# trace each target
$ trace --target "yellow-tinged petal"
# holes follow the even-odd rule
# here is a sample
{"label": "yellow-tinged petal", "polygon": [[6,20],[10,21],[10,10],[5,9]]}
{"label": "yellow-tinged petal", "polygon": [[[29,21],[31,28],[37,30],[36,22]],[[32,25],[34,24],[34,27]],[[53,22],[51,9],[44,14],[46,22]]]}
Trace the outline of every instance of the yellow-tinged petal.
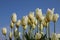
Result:
{"label": "yellow-tinged petal", "polygon": [[53,8],[52,10],[48,8],[47,11],[46,17],[48,21],[51,21],[53,17],[54,12]]}
{"label": "yellow-tinged petal", "polygon": [[43,26],[42,22],[39,26],[39,29],[42,30],[43,30]]}
{"label": "yellow-tinged petal", "polygon": [[13,13],[11,19],[14,24],[17,20],[17,16],[16,13]]}
{"label": "yellow-tinged petal", "polygon": [[30,20],[33,20],[34,16],[34,12],[30,12],[28,16]]}
{"label": "yellow-tinged petal", "polygon": [[13,28],[14,26],[14,24],[11,20],[10,27]]}
{"label": "yellow-tinged petal", "polygon": [[21,20],[18,20],[16,24],[17,29],[20,25],[21,23]]}
{"label": "yellow-tinged petal", "polygon": [[2,30],[3,35],[6,35],[7,31],[6,27],[5,29],[4,27]]}
{"label": "yellow-tinged petal", "polygon": [[28,21],[28,16],[23,16],[21,23],[23,27],[24,26],[27,25]]}
{"label": "yellow-tinged petal", "polygon": [[59,16],[59,14],[54,14],[53,17],[53,21],[56,22],[58,20]]}
{"label": "yellow-tinged petal", "polygon": [[11,31],[9,34],[9,38],[12,38],[13,34]]}
{"label": "yellow-tinged petal", "polygon": [[35,38],[36,39],[40,39],[42,35],[40,33],[36,33]]}

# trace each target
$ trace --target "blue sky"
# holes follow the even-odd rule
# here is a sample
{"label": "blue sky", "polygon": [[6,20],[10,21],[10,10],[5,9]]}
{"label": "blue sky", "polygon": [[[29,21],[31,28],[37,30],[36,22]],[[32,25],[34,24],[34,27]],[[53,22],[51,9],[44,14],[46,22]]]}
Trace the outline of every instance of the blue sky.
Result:
{"label": "blue sky", "polygon": [[[36,8],[41,8],[43,12],[43,15],[45,13],[46,15],[47,8],[51,8],[49,9],[55,8],[55,13],[58,13],[60,16],[60,0],[0,0],[0,35],[1,33],[2,35],[1,30],[3,27],[7,27],[8,31],[9,29],[11,18],[11,16],[13,12],[17,12],[16,13],[18,17],[18,19],[21,19],[24,15],[28,15],[30,11],[35,11]],[[56,28],[56,32],[59,33],[60,33],[60,17],[58,21],[57,20]],[[51,34],[53,31],[53,22],[51,22],[50,27],[51,25],[50,30],[51,28]],[[1,39],[1,34],[0,37]]]}

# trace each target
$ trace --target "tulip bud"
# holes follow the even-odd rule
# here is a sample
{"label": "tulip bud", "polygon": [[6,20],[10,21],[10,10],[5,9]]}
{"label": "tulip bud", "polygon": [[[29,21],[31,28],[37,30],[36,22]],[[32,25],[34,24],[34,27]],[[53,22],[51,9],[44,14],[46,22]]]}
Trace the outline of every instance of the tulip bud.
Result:
{"label": "tulip bud", "polygon": [[14,25],[12,21],[11,20],[10,27],[13,28],[14,26]]}
{"label": "tulip bud", "polygon": [[42,35],[40,33],[36,33],[35,38],[35,39],[39,40],[37,39],[40,39]]}
{"label": "tulip bud", "polygon": [[53,17],[53,21],[56,22],[58,20],[59,16],[58,14],[54,14]]}
{"label": "tulip bud", "polygon": [[11,31],[9,34],[9,38],[12,38],[13,34]]}
{"label": "tulip bud", "polygon": [[54,11],[49,9],[49,7],[47,11],[46,17],[48,21],[48,22],[52,20]]}
{"label": "tulip bud", "polygon": [[6,35],[7,31],[6,27],[5,29],[4,27],[2,30],[3,35]]}
{"label": "tulip bud", "polygon": [[11,19],[14,24],[17,20],[17,16],[16,13],[13,13]]}
{"label": "tulip bud", "polygon": [[16,24],[17,29],[20,25],[21,23],[21,20],[18,20]]}
{"label": "tulip bud", "polygon": [[36,11],[36,18],[39,19],[40,17],[41,15],[42,17],[42,9],[37,8]]}

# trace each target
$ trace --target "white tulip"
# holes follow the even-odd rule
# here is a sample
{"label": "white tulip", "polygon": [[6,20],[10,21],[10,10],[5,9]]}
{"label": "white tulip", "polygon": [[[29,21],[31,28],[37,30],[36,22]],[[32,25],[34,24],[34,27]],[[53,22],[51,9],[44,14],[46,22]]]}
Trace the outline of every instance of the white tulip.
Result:
{"label": "white tulip", "polygon": [[28,16],[30,20],[33,20],[34,16],[34,12],[30,12]]}
{"label": "white tulip", "polygon": [[14,26],[14,24],[11,20],[10,27],[13,28]]}
{"label": "white tulip", "polygon": [[3,35],[6,35],[7,31],[6,27],[5,29],[4,27],[2,30]]}
{"label": "white tulip", "polygon": [[53,33],[52,36],[51,40],[57,40],[56,33]]}
{"label": "white tulip", "polygon": [[35,38],[36,39],[40,39],[42,35],[40,33],[36,33]]}
{"label": "white tulip", "polygon": [[54,14],[53,17],[53,21],[56,22],[58,20],[59,16],[59,14]]}
{"label": "white tulip", "polygon": [[12,38],[13,34],[11,31],[9,34],[9,38]]}
{"label": "white tulip", "polygon": [[54,11],[54,9],[50,10],[48,7],[46,17],[48,21],[48,22],[52,20]]}
{"label": "white tulip", "polygon": [[27,16],[23,16],[21,24],[23,25],[21,26],[23,26],[27,25],[28,21],[28,17]]}
{"label": "white tulip", "polygon": [[37,8],[36,11],[36,18],[39,19],[42,15],[42,9]]}
{"label": "white tulip", "polygon": [[28,17],[28,25],[31,25],[31,21]]}
{"label": "white tulip", "polygon": [[17,20],[17,16],[16,13],[13,13],[11,19],[14,24]]}
{"label": "white tulip", "polygon": [[21,23],[21,20],[18,20],[16,24],[17,29],[20,25]]}
{"label": "white tulip", "polygon": [[44,16],[42,15],[39,20],[42,21],[44,20]]}
{"label": "white tulip", "polygon": [[35,29],[36,25],[34,24],[32,24],[32,28]]}
{"label": "white tulip", "polygon": [[42,23],[45,28],[47,25],[47,24],[45,20],[43,20]]}

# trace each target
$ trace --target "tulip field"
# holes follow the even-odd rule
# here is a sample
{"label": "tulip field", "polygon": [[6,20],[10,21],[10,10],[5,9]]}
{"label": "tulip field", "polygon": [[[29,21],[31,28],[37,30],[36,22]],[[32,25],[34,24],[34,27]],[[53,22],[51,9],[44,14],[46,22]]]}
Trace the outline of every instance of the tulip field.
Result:
{"label": "tulip field", "polygon": [[[8,38],[6,36],[7,35],[7,30],[10,30],[5,27],[2,28],[1,32],[2,31],[2,33],[5,38],[4,38],[5,40],[58,40],[57,37],[55,37],[55,34],[56,34],[56,24],[59,18],[59,14],[58,14],[54,12],[54,8],[50,9],[48,8],[45,15],[42,13],[42,9],[39,8],[36,8],[36,10],[35,11],[30,11],[28,15],[22,17],[22,19],[17,19],[18,16],[17,15],[16,13],[14,13],[11,15],[11,17],[10,17],[11,21],[10,21],[10,28],[11,30],[9,32]],[[53,37],[50,37],[51,34],[50,34],[50,22],[53,22],[53,24],[54,26],[53,27],[54,27],[54,32],[53,33],[54,33],[54,36]],[[20,27],[23,27],[21,28],[22,29],[22,32],[19,31],[19,29]],[[46,32],[44,32],[44,27]],[[26,30],[28,31],[26,32]],[[28,29],[28,30],[27,29]],[[21,36],[20,35],[21,35]]]}

